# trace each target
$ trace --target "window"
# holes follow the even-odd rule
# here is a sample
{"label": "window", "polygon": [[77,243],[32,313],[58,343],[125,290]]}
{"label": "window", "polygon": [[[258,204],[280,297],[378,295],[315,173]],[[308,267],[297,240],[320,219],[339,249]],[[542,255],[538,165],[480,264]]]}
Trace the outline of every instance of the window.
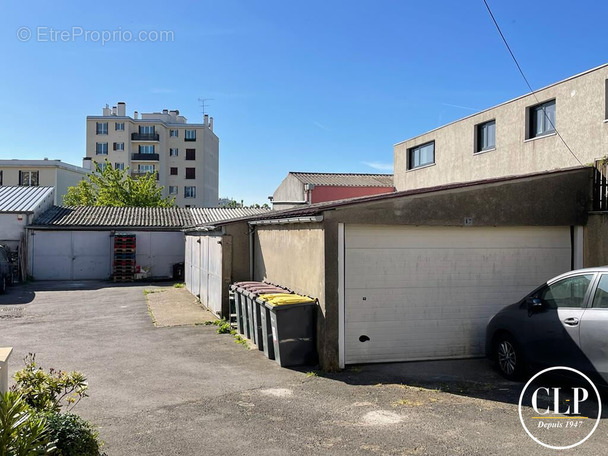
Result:
{"label": "window", "polygon": [[150,164],[142,164],[138,165],[138,172],[141,173],[154,173],[155,171],[155,166]]}
{"label": "window", "polygon": [[118,162],[116,163],[115,164],[115,168],[116,170],[120,170],[123,171],[124,169],[124,163],[120,163]]}
{"label": "window", "polygon": [[152,126],[146,125],[141,125],[143,126],[139,126],[139,133],[148,135],[149,134],[154,134],[155,132],[155,126],[151,125]]}
{"label": "window", "polygon": [[107,135],[108,133],[108,123],[106,122],[96,122],[96,134],[99,135]]}
{"label": "window", "polygon": [[169,191],[169,194],[172,195],[176,195],[178,192],[178,187],[176,186],[170,186],[168,187]]}
{"label": "window", "polygon": [[185,178],[188,179],[195,179],[195,168],[186,168]]}
{"label": "window", "polygon": [[115,123],[115,131],[124,131],[125,124],[123,123],[125,122],[117,123],[119,122]]}
{"label": "window", "polygon": [[196,130],[185,130],[185,141],[195,141],[196,139]]}
{"label": "window", "polygon": [[195,149],[186,149],[186,160],[195,160],[196,158]]}
{"label": "window", "polygon": [[435,163],[435,145],[434,141],[412,148],[408,149],[408,153],[407,168],[409,170],[419,167]]}
{"label": "window", "polygon": [[39,171],[19,171],[19,186],[39,186]]}
{"label": "window", "polygon": [[96,164],[99,168],[99,172],[102,173],[107,168],[108,164],[109,163],[103,162],[105,163],[97,163],[96,161]]}
{"label": "window", "polygon": [[592,306],[594,308],[608,309],[608,275],[604,273],[601,277],[597,287],[593,301]]}
{"label": "window", "polygon": [[594,274],[587,275],[582,275],[566,278],[545,287],[538,292],[538,297],[547,308],[554,309],[564,307],[582,307],[585,295]]}
{"label": "window", "polygon": [[184,187],[184,197],[187,198],[195,198],[196,196],[196,187],[194,186],[188,186]]}
{"label": "window", "polygon": [[154,154],[155,152],[155,146],[153,145],[139,145],[139,153],[142,154]]}
{"label": "window", "polygon": [[169,155],[170,156],[178,156],[178,149],[176,148],[170,148]]}
{"label": "window", "polygon": [[475,152],[481,152],[493,149],[495,148],[495,139],[496,125],[495,120],[476,125],[476,135],[475,142],[476,140]]}
{"label": "window", "polygon": [[114,142],[113,145],[113,150],[118,151],[124,151],[124,142]]}
{"label": "window", "polygon": [[108,144],[107,142],[105,143],[96,143],[96,155],[107,155],[108,153]]}
{"label": "window", "polygon": [[170,129],[170,137],[178,137],[178,130],[174,129]]}
{"label": "window", "polygon": [[171,167],[170,170],[170,175],[178,175],[178,168],[176,167]]}
{"label": "window", "polygon": [[529,130],[528,139],[529,139],[545,135],[555,132],[556,114],[556,107],[555,100],[552,100],[529,108]]}

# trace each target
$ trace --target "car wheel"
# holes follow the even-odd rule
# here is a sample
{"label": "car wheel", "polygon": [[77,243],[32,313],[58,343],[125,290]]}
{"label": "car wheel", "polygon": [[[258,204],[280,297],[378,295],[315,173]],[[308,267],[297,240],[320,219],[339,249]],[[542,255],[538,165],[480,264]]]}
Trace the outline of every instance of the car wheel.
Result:
{"label": "car wheel", "polygon": [[510,380],[520,380],[525,370],[523,356],[519,348],[512,337],[506,334],[498,337],[494,345],[495,360],[499,371],[504,377]]}

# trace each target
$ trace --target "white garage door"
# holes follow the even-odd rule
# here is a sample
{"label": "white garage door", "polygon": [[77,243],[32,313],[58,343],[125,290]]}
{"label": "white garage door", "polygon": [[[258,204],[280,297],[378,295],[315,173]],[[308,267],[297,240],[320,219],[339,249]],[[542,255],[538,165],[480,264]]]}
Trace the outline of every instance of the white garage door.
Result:
{"label": "white garage door", "polygon": [[199,297],[201,303],[214,313],[220,315],[222,311],[222,268],[223,262],[222,237],[215,235],[202,235],[200,236],[186,236],[186,287],[193,294]]}
{"label": "white garage door", "polygon": [[571,269],[571,240],[569,227],[513,227],[509,228],[479,227],[422,227],[345,225],[344,274],[344,360],[345,364],[463,357],[482,355],[484,349],[485,327],[490,316],[505,305],[518,301],[527,293],[551,277]]}
{"label": "white garage door", "polygon": [[32,275],[37,280],[70,280],[107,279],[111,273],[111,238],[109,232],[84,231],[80,232],[74,231],[40,231],[35,232],[31,239],[32,257]]}

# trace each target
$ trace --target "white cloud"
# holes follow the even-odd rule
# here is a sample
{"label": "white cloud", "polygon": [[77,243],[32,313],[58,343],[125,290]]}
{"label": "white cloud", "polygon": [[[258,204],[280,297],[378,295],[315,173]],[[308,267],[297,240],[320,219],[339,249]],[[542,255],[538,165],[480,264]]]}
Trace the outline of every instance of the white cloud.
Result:
{"label": "white cloud", "polygon": [[365,162],[364,160],[363,164],[372,168],[379,171],[390,171],[392,174],[394,168],[393,163],[371,162]]}
{"label": "white cloud", "polygon": [[319,128],[326,131],[330,131],[331,130],[324,125],[319,122],[315,121],[313,121],[313,125],[314,125]]}

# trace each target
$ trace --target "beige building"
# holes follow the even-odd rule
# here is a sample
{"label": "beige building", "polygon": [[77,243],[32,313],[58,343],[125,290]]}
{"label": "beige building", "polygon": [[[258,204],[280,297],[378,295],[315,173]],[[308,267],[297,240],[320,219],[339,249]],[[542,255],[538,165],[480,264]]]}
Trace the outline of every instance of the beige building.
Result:
{"label": "beige building", "polygon": [[394,174],[396,191],[400,191],[507,176],[513,176],[590,164],[608,154],[608,65],[603,65],[526,95],[454,122],[395,145],[394,150]]}
{"label": "beige building", "polygon": [[213,118],[206,115],[202,124],[192,124],[176,110],[151,113],[134,113],[133,117],[127,116],[125,103],[119,102],[116,107],[110,108],[106,105],[101,116],[87,116],[87,130],[85,167],[94,168],[93,161],[102,164],[107,160],[115,168],[128,168],[134,177],[150,172],[157,173],[158,185],[164,187],[162,196],[173,196],[178,207],[216,207],[218,202],[219,138],[213,133]]}
{"label": "beige building", "polygon": [[59,205],[63,204],[63,196],[67,194],[68,187],[76,186],[78,182],[86,177],[88,170],[77,166],[61,162],[60,160],[24,160],[15,159],[11,160],[0,160],[0,185],[5,186],[32,186],[51,187],[55,188],[54,197],[54,204]]}

